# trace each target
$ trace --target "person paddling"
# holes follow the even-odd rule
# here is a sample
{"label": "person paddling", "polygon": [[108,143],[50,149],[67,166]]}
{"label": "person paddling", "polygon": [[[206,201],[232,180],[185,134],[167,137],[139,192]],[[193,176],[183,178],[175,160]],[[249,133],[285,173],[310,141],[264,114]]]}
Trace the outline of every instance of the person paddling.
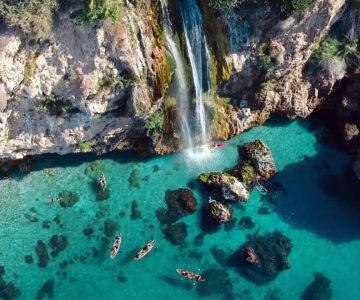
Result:
{"label": "person paddling", "polygon": [[100,184],[101,189],[105,190],[106,188],[106,179],[104,174],[101,174],[99,182]]}

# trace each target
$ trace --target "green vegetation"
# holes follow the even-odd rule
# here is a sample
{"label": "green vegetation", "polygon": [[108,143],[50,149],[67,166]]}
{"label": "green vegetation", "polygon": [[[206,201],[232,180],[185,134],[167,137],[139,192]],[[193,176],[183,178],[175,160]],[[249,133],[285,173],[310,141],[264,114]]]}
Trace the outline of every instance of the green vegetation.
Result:
{"label": "green vegetation", "polygon": [[102,20],[106,18],[110,18],[114,23],[118,22],[120,18],[120,13],[122,2],[121,0],[86,0],[86,7],[84,11],[80,14],[77,20],[79,24],[84,25]]}
{"label": "green vegetation", "polygon": [[198,180],[202,182],[203,183],[207,184],[209,179],[212,174],[210,173],[203,173],[198,176]]}
{"label": "green vegetation", "polygon": [[34,37],[35,38],[47,38],[50,34],[53,27],[54,15],[58,7],[58,0],[4,0],[0,2],[0,19],[2,19],[10,26],[20,28],[23,33]]}
{"label": "green vegetation", "polygon": [[176,107],[176,99],[173,97],[168,96],[168,98],[167,96],[164,100],[164,105],[165,109],[167,109],[171,108]]}
{"label": "green vegetation", "polygon": [[261,71],[261,74],[264,76],[262,77],[266,77],[270,70],[274,67],[274,63],[271,58],[269,54],[269,50],[266,44],[261,44],[259,48],[259,55],[257,58],[258,64]]}
{"label": "green vegetation", "polygon": [[148,118],[145,123],[145,128],[147,129],[148,133],[153,132],[159,133],[161,130],[163,126],[164,122],[164,115],[162,111],[157,111]]}
{"label": "green vegetation", "polygon": [[248,184],[252,182],[256,175],[256,173],[253,167],[250,162],[247,161],[242,164],[239,172],[239,176],[242,182],[243,182],[246,184]]}
{"label": "green vegetation", "polygon": [[88,152],[92,151],[92,146],[93,146],[91,141],[85,141],[83,142],[75,145],[75,147],[81,152]]}
{"label": "green vegetation", "polygon": [[47,98],[35,106],[35,110],[39,112],[47,112],[51,115],[61,115],[72,111],[76,111],[72,105],[70,101],[66,101],[57,96],[53,94],[51,94],[46,97]]}
{"label": "green vegetation", "polygon": [[34,52],[30,52],[27,59],[25,66],[24,65],[24,70],[22,83],[26,84],[34,75],[36,70],[36,59],[38,55]]}

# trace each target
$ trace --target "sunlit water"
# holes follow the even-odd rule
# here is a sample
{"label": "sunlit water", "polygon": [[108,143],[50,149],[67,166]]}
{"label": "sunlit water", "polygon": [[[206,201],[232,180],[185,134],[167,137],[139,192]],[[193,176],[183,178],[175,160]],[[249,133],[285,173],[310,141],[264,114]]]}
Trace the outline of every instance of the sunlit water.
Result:
{"label": "sunlit water", "polygon": [[[321,272],[332,281],[333,299],[359,299],[359,287],[360,269],[357,259],[360,248],[360,211],[348,204],[354,195],[345,173],[351,158],[332,148],[319,142],[320,131],[309,131],[309,122],[272,122],[265,126],[253,129],[228,142],[225,147],[208,152],[205,160],[183,153],[149,159],[142,159],[132,154],[120,153],[103,157],[73,156],[43,158],[30,175],[0,181],[0,205],[1,209],[0,228],[0,264],[5,266],[5,280],[14,282],[21,291],[21,299],[35,299],[38,290],[47,279],[55,280],[54,299],[200,299],[196,287],[202,283],[190,285],[174,271],[178,268],[189,269],[200,273],[212,267],[223,268],[229,273],[236,299],[262,299],[276,288],[284,299],[299,299],[302,292],[312,281],[314,272]],[[234,216],[238,221],[242,216],[251,216],[257,226],[252,230],[244,230],[237,225],[229,231],[222,229],[214,233],[205,235],[203,246],[196,246],[194,239],[200,232],[200,209],[209,197],[195,181],[200,172],[222,170],[235,166],[238,161],[237,145],[260,137],[271,147],[279,173],[271,182],[282,184],[284,191],[276,194],[278,205],[273,213],[265,215],[258,214],[262,196],[256,188],[252,193],[249,202],[242,206],[233,204]],[[267,285],[258,287],[242,277],[235,268],[220,265],[209,250],[214,246],[224,251],[226,258],[247,240],[246,236],[259,230],[260,234],[279,230],[291,239],[294,248],[289,256],[290,269],[282,272],[276,279]],[[187,223],[188,233],[183,246],[175,246],[165,239],[155,215],[156,209],[164,206],[165,190],[191,186],[198,200],[198,212],[179,221]],[[39,268],[35,249],[38,239],[47,244],[54,233],[68,236],[69,246],[56,257],[51,257],[47,268]],[[111,197],[103,202],[96,201],[95,179],[85,175],[84,171],[95,158],[104,164]],[[109,256],[113,238],[105,238],[103,228],[106,219],[113,219],[118,225],[118,231],[123,233],[123,241],[118,256],[112,261]],[[76,191],[80,196],[80,201],[71,208],[62,208],[58,203],[48,204],[46,199],[57,196],[63,190]],[[143,260],[135,261],[132,257],[153,237],[157,242],[155,248]],[[142,216],[139,220],[131,220],[131,202],[136,199]],[[24,216],[33,206],[37,212],[38,222],[29,222]],[[222,299],[221,289],[213,283],[213,292],[219,293],[204,299]],[[94,230],[93,238],[89,239],[83,234],[83,229],[90,225]],[[61,270],[59,265],[63,261],[72,259],[74,263]],[[25,264],[24,255],[33,255],[34,264]],[[50,220],[50,229],[42,227],[43,220]],[[53,220],[58,214],[61,221],[59,225]],[[133,182],[137,187],[128,185],[132,173]],[[48,168],[54,168],[54,174],[50,177]],[[244,296],[244,290],[250,290],[250,295]],[[94,248],[99,255],[94,255]]]}

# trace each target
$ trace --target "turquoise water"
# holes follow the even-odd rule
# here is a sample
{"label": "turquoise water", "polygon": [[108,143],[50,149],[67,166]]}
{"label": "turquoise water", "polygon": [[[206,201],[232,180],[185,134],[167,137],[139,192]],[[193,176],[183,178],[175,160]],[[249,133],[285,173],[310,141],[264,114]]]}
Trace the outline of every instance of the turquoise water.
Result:
{"label": "turquoise water", "polygon": [[[36,170],[25,176],[0,181],[1,194],[0,199],[1,214],[0,223],[0,265],[5,265],[5,280],[13,282],[21,291],[21,299],[34,299],[39,288],[47,279],[55,279],[54,299],[201,299],[197,293],[197,284],[190,285],[176,274],[175,269],[184,268],[201,273],[212,267],[223,269],[209,250],[213,246],[223,250],[226,258],[247,240],[246,235],[256,232],[265,233],[279,230],[291,239],[294,248],[289,256],[290,269],[282,272],[274,281],[264,286],[257,286],[240,275],[236,268],[225,267],[231,279],[235,299],[268,299],[270,291],[275,291],[281,295],[281,299],[299,299],[302,292],[313,280],[313,272],[321,272],[330,279],[334,299],[360,299],[359,283],[360,269],[357,259],[360,248],[360,210],[353,207],[351,203],[356,197],[345,171],[350,166],[350,158],[325,143],[320,129],[314,130],[308,121],[287,122],[277,120],[259,128],[255,128],[229,141],[226,147],[218,150],[202,161],[187,160],[183,153],[149,159],[142,159],[127,153],[122,153],[100,157],[83,156],[45,157],[36,165]],[[279,173],[272,181],[273,185],[281,184],[284,189],[271,195],[277,198],[277,208],[270,214],[259,214],[258,209],[262,205],[261,194],[256,189],[252,192],[249,202],[242,205],[233,205],[234,217],[238,220],[243,216],[251,216],[257,227],[251,230],[244,230],[237,226],[228,231],[222,229],[214,233],[205,235],[203,245],[197,246],[193,240],[200,232],[200,210],[180,220],[187,224],[188,232],[184,245],[176,247],[164,238],[154,211],[164,205],[165,190],[192,186],[200,208],[207,200],[207,195],[195,181],[197,174],[206,171],[222,170],[235,166],[238,160],[237,145],[260,137],[271,147]],[[68,237],[69,246],[56,257],[51,257],[47,268],[38,268],[35,249],[38,239],[47,244],[53,234],[61,234]],[[93,187],[94,180],[83,173],[94,159],[102,160],[111,196],[107,201],[96,201],[96,194]],[[118,256],[113,260],[108,258],[113,238],[105,238],[103,229],[106,218],[118,222],[118,231],[123,233],[123,241]],[[62,208],[58,203],[48,204],[47,199],[56,196],[65,189],[77,192],[81,200],[72,208]],[[134,261],[133,257],[152,237],[158,241],[153,251],[141,261]],[[131,220],[131,202],[136,199],[143,218],[136,220]],[[31,222],[24,217],[34,206],[39,222]],[[222,299],[221,290],[214,281],[212,291],[219,293],[203,299]],[[138,187],[129,187],[129,177],[132,172],[138,179]],[[95,230],[90,240],[83,233],[83,229],[89,225]],[[71,259],[75,262],[63,270],[58,266],[62,261]],[[24,255],[33,255],[34,264],[25,264]],[[50,229],[44,229],[41,224],[45,220],[51,220]],[[59,225],[53,220],[58,214],[61,220]],[[99,254],[94,256],[92,248],[96,248]],[[53,174],[49,175],[49,168],[53,168]]]}

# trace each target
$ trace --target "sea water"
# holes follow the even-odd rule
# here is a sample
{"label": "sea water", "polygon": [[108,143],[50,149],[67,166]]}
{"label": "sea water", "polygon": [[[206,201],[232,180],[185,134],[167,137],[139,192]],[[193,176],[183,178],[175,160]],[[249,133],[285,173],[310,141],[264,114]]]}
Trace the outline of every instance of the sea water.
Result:
{"label": "sea water", "polygon": [[[31,173],[0,180],[0,265],[4,265],[6,272],[4,278],[7,282],[13,282],[21,291],[20,299],[35,299],[38,290],[46,280],[53,279],[55,283],[53,299],[206,299],[223,299],[222,289],[215,282],[211,284],[212,296],[201,298],[196,290],[201,283],[194,284],[179,276],[175,270],[181,268],[201,273],[210,268],[224,269],[230,276],[235,299],[275,299],[270,296],[279,295],[278,299],[299,299],[302,292],[313,280],[313,273],[320,272],[330,279],[334,299],[360,299],[359,287],[360,269],[358,259],[360,248],[360,210],[351,205],[355,195],[346,173],[352,159],[324,142],[321,128],[315,130],[309,121],[271,121],[265,126],[253,129],[227,142],[225,147],[208,154],[206,161],[190,157],[181,153],[145,159],[130,153],[118,153],[99,157],[86,155],[54,156],[42,158]],[[195,238],[201,231],[201,208],[208,200],[208,194],[195,179],[201,172],[221,171],[236,165],[238,161],[237,146],[261,137],[271,148],[279,172],[270,182],[267,195],[261,195],[258,189],[254,189],[248,202],[241,205],[232,205],[234,216],[238,221],[242,216],[250,216],[257,226],[250,231],[237,226],[227,231],[223,227],[217,232],[206,234],[202,246],[195,242]],[[293,248],[288,258],[291,268],[282,272],[275,280],[264,286],[257,286],[243,277],[236,268],[219,264],[210,251],[212,247],[223,250],[225,259],[247,241],[247,235],[255,233],[263,234],[278,230],[291,239]],[[187,226],[188,234],[183,245],[175,246],[165,239],[155,213],[158,208],[165,207],[164,198],[166,189],[189,188],[193,190],[198,202],[197,212],[181,219]],[[65,235],[68,239],[69,246],[56,257],[50,257],[47,268],[39,268],[35,248],[38,240],[42,240],[47,246],[52,235]],[[104,201],[96,201],[96,177],[89,177],[84,172],[95,159],[104,165],[111,198]],[[122,245],[117,257],[112,260],[109,256],[114,237],[104,237],[104,222],[108,218],[114,220],[123,236]],[[47,198],[56,197],[65,189],[79,194],[80,200],[72,208],[63,208],[57,203],[47,204]],[[146,257],[137,262],[132,258],[150,239],[156,239],[156,246]],[[263,207],[265,199],[272,196],[277,199],[268,214],[259,214],[259,208]],[[142,217],[134,221],[131,217],[131,202],[136,199]],[[88,225],[94,229],[93,237],[89,239],[82,232]],[[25,216],[26,212],[38,217],[38,222],[30,222]],[[27,264],[24,260],[25,255],[32,255],[35,263]],[[73,262],[63,269],[58,265],[65,260]],[[282,187],[280,192],[272,192],[271,184]],[[44,220],[51,221],[48,229],[41,226]]]}

